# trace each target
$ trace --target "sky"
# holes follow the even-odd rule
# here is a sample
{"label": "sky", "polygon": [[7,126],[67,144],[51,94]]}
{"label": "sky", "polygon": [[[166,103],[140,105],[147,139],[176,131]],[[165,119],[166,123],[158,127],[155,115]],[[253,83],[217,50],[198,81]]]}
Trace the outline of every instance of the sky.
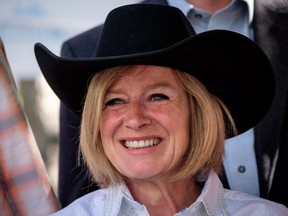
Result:
{"label": "sky", "polygon": [[9,63],[16,80],[25,79],[33,79],[41,74],[35,58],[33,49],[35,42],[41,42],[57,55],[60,53],[61,44],[66,40],[73,36],[97,25],[103,22],[109,11],[118,6],[133,3],[138,3],[140,0],[53,0],[0,0],[0,36],[4,44]]}

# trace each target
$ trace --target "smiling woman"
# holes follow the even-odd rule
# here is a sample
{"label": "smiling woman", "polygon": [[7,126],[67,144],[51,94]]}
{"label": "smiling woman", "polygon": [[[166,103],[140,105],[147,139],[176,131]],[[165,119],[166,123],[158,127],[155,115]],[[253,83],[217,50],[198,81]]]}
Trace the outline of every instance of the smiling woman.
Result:
{"label": "smiling woman", "polygon": [[93,58],[81,59],[71,59],[57,57],[41,44],[36,44],[35,52],[40,68],[51,87],[65,105],[82,118],[80,140],[80,148],[92,176],[102,189],[83,196],[55,215],[144,215],[160,216],[173,215],[283,215],[288,213],[284,206],[239,192],[224,189],[217,174],[221,174],[221,162],[225,138],[235,136],[236,128],[241,133],[251,128],[261,120],[272,103],[274,90],[273,72],[267,58],[261,49],[249,39],[236,33],[221,30],[202,33],[197,35],[182,12],[175,8],[166,6],[137,4],[120,7],[110,12],[105,22],[100,39]]}
{"label": "smiling woman", "polygon": [[[82,116],[81,141],[81,149],[96,181],[103,187],[113,184],[122,182],[125,177],[138,178],[140,174],[145,176],[144,170],[148,171],[147,175],[151,175],[155,172],[154,178],[159,178],[165,175],[168,180],[190,177],[201,171],[213,169],[219,172],[223,150],[223,144],[225,137],[225,126],[222,115],[222,110],[227,110],[222,103],[210,94],[202,84],[194,78],[177,70],[169,68],[156,66],[125,66],[112,68],[96,74],[91,81],[86,98]],[[228,112],[225,112],[231,121],[231,128],[233,128],[233,122]],[[130,175],[128,170],[134,170]],[[133,172],[138,173],[133,177]],[[94,160],[95,156],[100,160]]]}

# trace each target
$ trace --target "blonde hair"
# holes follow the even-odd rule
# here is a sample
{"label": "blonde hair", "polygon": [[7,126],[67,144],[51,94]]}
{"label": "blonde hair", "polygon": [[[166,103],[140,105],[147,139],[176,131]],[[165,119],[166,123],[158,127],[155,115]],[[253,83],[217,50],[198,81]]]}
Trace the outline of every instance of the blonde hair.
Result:
{"label": "blonde hair", "polygon": [[[221,169],[221,163],[224,150],[224,141],[226,137],[227,128],[236,134],[234,122],[225,105],[216,97],[208,92],[204,85],[191,75],[180,71],[174,70],[180,84],[186,92],[189,98],[191,111],[190,140],[189,147],[186,155],[183,159],[183,164],[174,176],[171,176],[171,181],[176,181],[181,179],[190,178],[197,175],[202,171],[206,172],[213,168],[218,173]],[[127,73],[127,69],[134,66],[122,66],[108,69],[94,75],[89,85],[83,110],[80,138],[80,148],[83,154],[86,163],[94,180],[102,187],[106,187],[112,184],[122,182],[125,177],[120,174],[110,162],[105,153],[102,145],[99,124],[103,107],[103,103],[104,97],[109,87]]]}

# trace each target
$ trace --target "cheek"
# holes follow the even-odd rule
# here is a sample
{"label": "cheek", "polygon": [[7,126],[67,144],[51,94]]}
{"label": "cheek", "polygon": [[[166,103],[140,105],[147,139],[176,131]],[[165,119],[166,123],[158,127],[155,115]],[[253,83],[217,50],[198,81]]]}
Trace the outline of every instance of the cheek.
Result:
{"label": "cheek", "polygon": [[[165,121],[167,126],[171,126],[173,130],[178,131],[179,128],[184,129],[189,129],[190,117],[190,115],[188,111],[179,107],[173,107],[171,108],[166,110],[162,112],[158,116],[162,116],[163,121]],[[158,115],[156,114],[155,116],[157,116]]]}
{"label": "cheek", "polygon": [[110,118],[107,118],[104,114],[100,121],[100,132],[102,144],[104,151],[110,161],[112,156],[113,159],[113,156],[111,155],[113,151],[113,139],[115,132],[114,125],[115,125],[114,121]]}
{"label": "cheek", "polygon": [[117,127],[119,124],[119,117],[116,115],[110,112],[103,112],[100,121],[100,132],[102,139],[105,138],[109,137]]}
{"label": "cheek", "polygon": [[115,156],[115,151],[117,152],[115,148],[116,148],[115,141],[115,135],[119,126],[121,121],[119,117],[118,116],[114,114],[114,115],[109,112],[103,112],[102,116],[100,120],[100,132],[103,148],[105,153],[111,162]]}
{"label": "cheek", "polygon": [[177,154],[183,154],[187,149],[190,137],[190,114],[186,111],[177,109],[177,112],[175,109],[171,109],[160,113],[154,113],[155,118],[157,118],[157,122],[164,128],[169,135],[170,139],[171,142],[175,144],[174,148],[176,149]]}
{"label": "cheek", "polygon": [[179,109],[170,110],[170,112],[168,114],[170,113],[169,123],[168,121],[166,125],[169,126],[169,129],[171,133],[174,133],[176,141],[174,142],[181,143],[182,148],[185,146],[187,146],[190,138],[190,112],[188,111],[188,107],[187,109],[183,109],[184,105],[183,107],[176,107]]}

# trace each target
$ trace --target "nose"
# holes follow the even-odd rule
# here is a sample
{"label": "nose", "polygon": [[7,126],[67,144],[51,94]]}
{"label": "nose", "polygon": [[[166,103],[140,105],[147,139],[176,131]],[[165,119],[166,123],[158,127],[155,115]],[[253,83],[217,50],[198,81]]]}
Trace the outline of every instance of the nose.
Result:
{"label": "nose", "polygon": [[147,109],[144,104],[138,102],[134,102],[129,104],[129,107],[127,111],[124,123],[126,127],[135,130],[137,130],[143,127],[143,126],[151,124],[152,121],[148,114]]}

